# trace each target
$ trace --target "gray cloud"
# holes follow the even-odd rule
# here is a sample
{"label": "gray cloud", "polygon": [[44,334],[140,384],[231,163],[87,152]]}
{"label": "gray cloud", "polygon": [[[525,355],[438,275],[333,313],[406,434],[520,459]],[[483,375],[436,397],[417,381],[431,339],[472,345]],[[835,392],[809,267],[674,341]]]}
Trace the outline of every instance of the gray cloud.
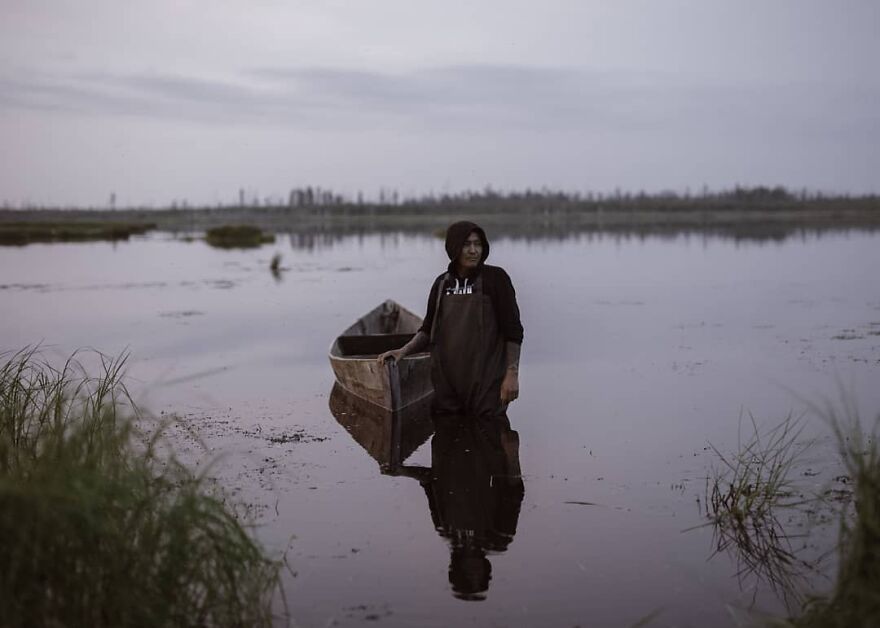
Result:
{"label": "gray cloud", "polygon": [[[451,179],[458,185],[579,185],[657,189],[676,186],[743,182],[874,189],[880,140],[880,86],[852,82],[734,81],[725,76],[714,80],[661,72],[607,72],[565,68],[474,64],[441,66],[406,72],[380,72],[320,67],[258,67],[227,74],[182,74],[105,72],[0,74],[0,124],[6,119],[6,135],[15,135],[27,119],[28,149],[29,161],[8,158],[0,182],[7,190],[37,189],[47,180],[57,188],[84,190],[94,188],[92,169],[99,168],[127,182],[132,198],[152,198],[156,179],[139,176],[160,169],[167,194],[192,195],[193,188],[226,189],[229,178],[255,182],[264,189],[283,189],[294,178],[355,190],[377,181],[425,189]],[[90,160],[70,157],[82,154],[87,144]],[[70,183],[58,183],[60,174],[69,173]],[[66,203],[71,192],[55,193]]]}
{"label": "gray cloud", "polygon": [[320,68],[263,68],[242,72],[222,81],[176,75],[88,73],[64,77],[45,74],[0,79],[0,103],[6,107],[62,110],[100,115],[131,115],[208,122],[261,121],[268,124],[302,125],[333,128],[356,128],[377,123],[412,125],[416,128],[586,132],[591,131],[695,130],[702,124],[753,127],[772,124],[774,129],[845,131],[848,127],[864,130],[877,123],[878,89],[866,86],[835,86],[826,84],[718,85],[689,81],[676,75],[603,73],[567,69],[514,66],[469,65],[434,68],[399,74]]}

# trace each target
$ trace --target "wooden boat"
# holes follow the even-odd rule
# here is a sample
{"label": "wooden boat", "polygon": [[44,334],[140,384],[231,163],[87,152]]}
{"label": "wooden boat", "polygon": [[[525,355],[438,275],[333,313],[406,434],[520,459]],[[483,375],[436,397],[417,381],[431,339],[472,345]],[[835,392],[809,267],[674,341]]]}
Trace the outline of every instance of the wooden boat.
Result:
{"label": "wooden boat", "polygon": [[396,471],[405,460],[429,438],[433,432],[433,425],[430,412],[430,395],[410,405],[405,410],[394,412],[384,409],[351,394],[335,382],[329,400],[329,408],[335,419],[370,456],[379,463],[381,469],[386,473]]}
{"label": "wooden boat", "polygon": [[400,348],[415,335],[422,323],[422,319],[392,300],[388,300],[363,316],[336,338],[329,351],[329,359],[337,380],[341,387],[356,396],[385,410],[402,410],[431,396],[433,392],[430,375],[430,354],[426,352],[408,356],[399,362],[396,370],[399,375],[399,400],[396,408],[392,398],[392,384],[388,368],[376,361],[377,356],[384,351]]}

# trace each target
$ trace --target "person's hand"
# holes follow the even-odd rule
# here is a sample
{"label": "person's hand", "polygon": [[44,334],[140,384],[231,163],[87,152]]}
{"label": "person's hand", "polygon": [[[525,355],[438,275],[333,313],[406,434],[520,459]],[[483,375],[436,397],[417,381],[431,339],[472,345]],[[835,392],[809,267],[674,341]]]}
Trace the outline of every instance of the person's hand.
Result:
{"label": "person's hand", "polygon": [[385,361],[389,358],[393,359],[395,362],[399,362],[403,357],[402,353],[402,349],[398,349],[384,352],[377,357],[377,361],[380,365],[384,365]]}
{"label": "person's hand", "polygon": [[506,405],[517,399],[519,394],[518,373],[516,369],[508,369],[505,374],[501,387],[500,396],[500,400],[502,404]]}

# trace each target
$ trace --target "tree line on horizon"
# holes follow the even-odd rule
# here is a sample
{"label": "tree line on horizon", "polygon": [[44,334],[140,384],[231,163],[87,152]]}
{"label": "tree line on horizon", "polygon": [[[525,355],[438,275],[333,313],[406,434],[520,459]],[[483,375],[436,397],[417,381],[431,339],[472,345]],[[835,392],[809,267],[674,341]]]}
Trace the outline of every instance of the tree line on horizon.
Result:
{"label": "tree line on horizon", "polygon": [[[855,205],[866,208],[877,208],[880,197],[876,194],[852,195],[848,193],[836,194],[803,188],[795,191],[782,186],[735,186],[730,189],[714,191],[704,186],[695,194],[688,188],[683,192],[668,190],[653,193],[625,191],[617,188],[611,192],[592,191],[570,192],[547,188],[504,191],[488,186],[481,190],[404,195],[394,188],[381,188],[375,198],[367,198],[362,191],[352,197],[318,186],[292,188],[286,198],[273,196],[263,198],[240,189],[236,201],[216,204],[192,204],[185,200],[175,200],[165,207],[118,207],[116,194],[112,193],[107,207],[50,207],[27,204],[17,208],[24,210],[54,209],[137,210],[143,209],[190,210],[213,209],[244,209],[326,211],[332,213],[374,213],[452,209],[489,212],[502,211],[574,212],[581,211],[646,211],[716,209],[793,209],[801,207],[834,207]],[[2,207],[8,210],[16,209],[7,202]]]}

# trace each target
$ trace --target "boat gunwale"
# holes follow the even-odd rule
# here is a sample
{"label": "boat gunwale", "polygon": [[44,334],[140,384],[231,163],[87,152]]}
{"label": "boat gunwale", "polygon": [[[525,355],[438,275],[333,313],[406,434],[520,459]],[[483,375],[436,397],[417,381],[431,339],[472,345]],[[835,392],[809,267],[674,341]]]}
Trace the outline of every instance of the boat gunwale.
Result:
{"label": "boat gunwale", "polygon": [[[336,381],[343,390],[363,401],[384,411],[391,410],[388,397],[390,393],[386,374],[383,381],[375,381],[379,388],[367,387],[371,392],[367,397],[356,387],[348,387],[354,380],[350,377],[357,372],[365,373],[365,369],[375,370],[367,366],[377,362],[377,358],[381,353],[371,354],[342,355],[341,339],[347,336],[378,337],[386,336],[415,335],[423,324],[422,318],[392,299],[387,299],[360,317],[333,340],[328,353],[328,357],[334,372]],[[402,316],[404,324],[402,330],[400,325],[395,325],[394,331],[387,333],[364,333],[357,329],[375,329],[375,319],[392,309],[397,311],[397,316]],[[420,373],[422,378],[427,376],[426,365],[430,365],[431,351],[421,351],[402,358],[401,363],[408,363],[407,371],[411,373]],[[411,398],[397,410],[402,410],[422,401],[434,394],[432,386],[421,394]],[[375,372],[365,379],[371,380],[376,376]],[[345,376],[339,369],[350,371]]]}
{"label": "boat gunwale", "polygon": [[[328,351],[328,357],[332,360],[369,360],[369,357],[357,356],[346,356],[342,354],[339,344],[339,339],[346,336],[375,336],[379,337],[383,336],[400,335],[399,333],[369,334],[346,333],[356,327],[360,321],[368,317],[378,310],[380,310],[390,304],[395,308],[409,317],[420,326],[424,320],[419,316],[393,299],[387,299],[359,317],[340,334],[335,337]],[[430,356],[430,352],[419,352],[405,357],[404,359],[416,359],[425,356]],[[411,333],[415,336],[418,332],[418,327]]]}
{"label": "boat gunwale", "polygon": [[[331,360],[346,361],[375,361],[380,354],[366,356],[362,355],[346,356],[335,354],[331,352],[329,356]],[[431,357],[430,352],[418,352],[420,353],[410,354],[400,359],[402,360],[419,360],[429,358]]]}

